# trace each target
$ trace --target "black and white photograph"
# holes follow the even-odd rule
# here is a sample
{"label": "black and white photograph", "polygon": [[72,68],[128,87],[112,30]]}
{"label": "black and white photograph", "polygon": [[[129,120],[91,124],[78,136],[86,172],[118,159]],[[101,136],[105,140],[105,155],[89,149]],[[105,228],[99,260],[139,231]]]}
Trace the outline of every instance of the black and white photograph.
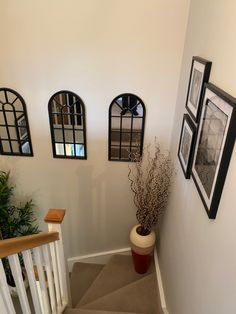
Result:
{"label": "black and white photograph", "polygon": [[184,114],[181,132],[179,145],[178,156],[180,163],[186,179],[190,179],[192,160],[193,156],[194,142],[196,130],[196,128],[194,124],[191,120],[189,116],[186,114]]}
{"label": "black and white photograph", "polygon": [[208,82],[210,74],[211,68],[212,63],[210,61],[203,59],[199,57],[193,57],[192,61],[192,65],[191,69],[188,89],[186,105],[186,108],[192,119],[196,122],[198,122],[200,112],[200,108],[203,88],[204,83]]}
{"label": "black and white photograph", "polygon": [[211,84],[206,84],[201,117],[200,119],[195,151],[192,171],[194,180],[209,217],[210,218],[215,218],[227,171],[236,135],[236,123],[235,115],[236,108],[235,99],[218,88]]}

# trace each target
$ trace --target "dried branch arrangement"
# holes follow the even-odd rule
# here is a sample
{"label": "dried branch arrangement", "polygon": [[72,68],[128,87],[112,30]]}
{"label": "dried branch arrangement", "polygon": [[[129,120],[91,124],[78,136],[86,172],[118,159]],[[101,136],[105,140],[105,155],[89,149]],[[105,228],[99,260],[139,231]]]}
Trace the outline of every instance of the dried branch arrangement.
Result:
{"label": "dried branch arrangement", "polygon": [[136,216],[141,228],[139,228],[139,234],[146,235],[150,233],[153,226],[157,224],[160,216],[165,210],[169,193],[172,175],[173,175],[173,165],[169,154],[165,154],[161,152],[160,146],[155,139],[154,150],[151,154],[150,144],[145,147],[143,151],[143,157],[138,153],[131,153],[130,158],[134,162],[129,168],[128,178],[130,182],[131,189],[134,194],[134,203],[137,208]]}

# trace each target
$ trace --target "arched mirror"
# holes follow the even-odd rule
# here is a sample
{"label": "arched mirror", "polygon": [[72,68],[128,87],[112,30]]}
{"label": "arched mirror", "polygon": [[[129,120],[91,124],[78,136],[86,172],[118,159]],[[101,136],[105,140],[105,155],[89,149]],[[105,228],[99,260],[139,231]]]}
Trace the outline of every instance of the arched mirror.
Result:
{"label": "arched mirror", "polygon": [[109,153],[108,159],[114,161],[130,161],[130,152],[138,152],[142,155],[143,143],[144,132],[145,114],[145,106],[142,100],[137,96],[132,94],[126,93],[127,94],[122,94],[113,99],[110,105],[109,110],[109,145],[108,149]]}
{"label": "arched mirror", "polygon": [[50,98],[48,106],[52,140],[53,156],[57,158],[87,159],[86,146],[86,139],[85,116],[85,108],[83,102],[79,96],[72,92],[68,91],[59,91]]}
{"label": "arched mirror", "polygon": [[33,153],[30,135],[27,113],[26,109],[26,105],[23,98],[15,91],[11,89],[7,88],[0,88],[0,154],[4,155],[23,156],[33,156]]}

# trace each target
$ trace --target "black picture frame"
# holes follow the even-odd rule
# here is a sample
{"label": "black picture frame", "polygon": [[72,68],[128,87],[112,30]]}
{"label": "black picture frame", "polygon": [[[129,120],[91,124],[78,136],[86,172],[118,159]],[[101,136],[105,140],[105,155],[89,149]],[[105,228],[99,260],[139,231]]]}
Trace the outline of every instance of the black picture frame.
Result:
{"label": "black picture frame", "polygon": [[194,124],[188,114],[184,114],[183,119],[180,138],[178,152],[178,156],[184,175],[186,179],[189,179],[191,175],[191,169],[193,158],[193,153],[195,140],[196,132],[196,128]]}
{"label": "black picture frame", "polygon": [[236,99],[231,96],[212,84],[205,84],[204,90],[201,116],[198,127],[192,170],[192,176],[209,218],[215,220],[223,188],[236,138]]}
{"label": "black picture frame", "polygon": [[206,82],[208,82],[210,74],[212,63],[212,62],[197,56],[192,57],[192,63],[191,68],[188,89],[186,103],[186,108],[189,114],[196,124],[197,123],[198,123],[200,115],[201,107],[201,101],[203,93],[203,87]]}

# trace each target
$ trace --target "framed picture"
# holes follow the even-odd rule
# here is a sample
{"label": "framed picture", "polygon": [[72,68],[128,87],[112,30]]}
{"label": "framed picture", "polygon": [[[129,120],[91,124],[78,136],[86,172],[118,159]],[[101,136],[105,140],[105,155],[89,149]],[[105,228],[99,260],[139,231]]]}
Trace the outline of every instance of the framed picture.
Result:
{"label": "framed picture", "polygon": [[190,178],[191,169],[193,157],[194,142],[195,140],[196,127],[187,114],[184,114],[180,138],[178,153],[178,157],[182,168],[186,179]]}
{"label": "framed picture", "polygon": [[210,74],[212,62],[206,60],[199,57],[194,57],[193,56],[191,69],[188,89],[187,96],[186,104],[186,108],[190,115],[193,120],[197,123],[199,119],[200,111],[201,101],[203,90],[204,83],[208,82]]}
{"label": "framed picture", "polygon": [[19,138],[20,140],[24,140],[27,136],[27,130],[26,123],[26,119],[24,114],[20,115],[16,120],[17,120],[16,126],[17,124],[19,134]]}
{"label": "framed picture", "polygon": [[222,192],[229,164],[235,141],[236,133],[236,99],[227,94],[212,84],[205,84],[203,102],[201,117],[199,123],[195,149],[192,171],[193,178],[209,218],[215,219]]}

